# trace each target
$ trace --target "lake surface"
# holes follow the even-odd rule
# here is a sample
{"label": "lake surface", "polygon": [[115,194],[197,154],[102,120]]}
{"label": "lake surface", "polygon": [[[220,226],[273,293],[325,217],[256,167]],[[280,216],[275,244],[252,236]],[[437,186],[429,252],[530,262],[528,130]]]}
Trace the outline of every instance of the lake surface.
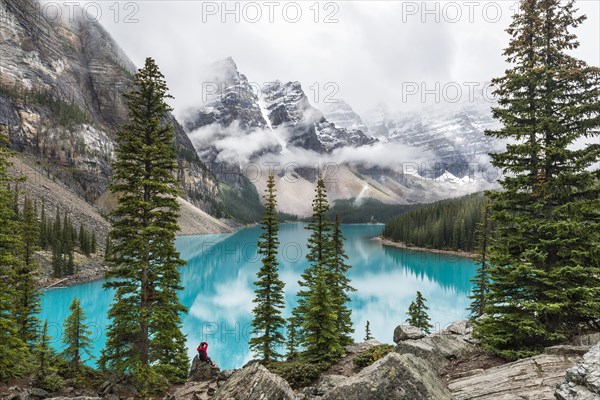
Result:
{"label": "lake surface", "polygon": [[[466,317],[472,278],[476,267],[471,259],[386,247],[371,239],[381,233],[383,225],[344,225],[343,230],[346,237],[345,247],[352,267],[349,274],[357,291],[351,297],[356,340],[363,340],[365,323],[369,320],[372,333],[378,341],[392,343],[393,329],[405,321],[407,308],[418,290],[427,298],[431,320],[437,331],[449,323]],[[181,302],[190,310],[183,318],[183,330],[187,336],[189,353],[192,358],[199,341],[209,341],[209,355],[224,369],[240,367],[252,358],[247,343],[249,336],[255,275],[260,266],[256,243],[260,229],[254,226],[232,234],[185,236],[177,238],[176,246],[188,264],[180,270],[185,289],[180,293]],[[105,341],[105,333],[108,322],[106,317],[113,293],[102,288],[102,280],[65,288],[48,289],[42,299],[41,319],[48,321],[54,345],[59,350],[63,323],[73,298],[78,296],[84,308],[93,334],[94,344],[93,355],[98,357]],[[297,281],[306,266],[306,243],[309,233],[302,224],[285,224],[280,227],[280,274],[286,285],[286,304],[285,315],[289,316],[296,300],[295,295],[299,288]],[[88,364],[94,364],[95,360],[89,360]]]}

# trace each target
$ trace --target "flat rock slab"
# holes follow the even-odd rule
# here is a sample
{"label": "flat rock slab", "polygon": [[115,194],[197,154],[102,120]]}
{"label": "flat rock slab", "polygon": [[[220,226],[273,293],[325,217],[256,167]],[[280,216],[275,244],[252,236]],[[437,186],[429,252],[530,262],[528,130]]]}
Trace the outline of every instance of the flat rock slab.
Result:
{"label": "flat rock slab", "polygon": [[559,355],[542,354],[537,356],[494,367],[474,375],[450,381],[448,387],[457,400],[477,399],[478,400],[555,400],[554,392],[558,383],[564,379],[566,370],[581,361],[581,357],[575,354]]}

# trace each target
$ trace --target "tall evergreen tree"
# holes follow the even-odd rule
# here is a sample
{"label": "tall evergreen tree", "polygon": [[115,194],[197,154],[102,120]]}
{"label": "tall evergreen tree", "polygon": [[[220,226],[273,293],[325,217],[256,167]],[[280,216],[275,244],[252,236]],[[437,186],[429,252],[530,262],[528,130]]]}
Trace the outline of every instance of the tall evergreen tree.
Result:
{"label": "tall evergreen tree", "polygon": [[419,328],[425,332],[429,334],[432,327],[433,327],[430,322],[430,319],[427,313],[429,307],[425,304],[427,300],[423,296],[419,290],[416,294],[416,298],[410,305],[407,314],[410,317],[405,321],[412,326]]}
{"label": "tall evergreen tree", "polygon": [[[600,159],[600,145],[596,142],[600,131],[600,68],[590,66],[570,55],[579,44],[571,31],[584,21],[585,16],[578,16],[573,0],[562,3],[558,0],[524,0],[508,31],[511,39],[504,53],[511,66],[503,77],[494,80],[499,106],[493,109],[493,115],[503,124],[501,129],[486,132],[491,136],[506,139],[511,143],[504,152],[492,155],[492,164],[503,171],[502,191],[490,193],[495,231],[495,239],[490,250],[490,290],[486,306],[488,317],[479,323],[475,332],[486,348],[503,357],[512,359],[531,355],[576,333],[583,324],[593,324],[600,312],[600,190],[598,170],[591,166]],[[573,146],[578,141],[588,143],[582,146]]]}
{"label": "tall evergreen tree", "polygon": [[312,232],[308,240],[308,249],[307,258],[309,265],[302,274],[299,282],[301,289],[298,293],[298,303],[293,312],[296,321],[301,321],[297,329],[298,341],[304,348],[304,354],[309,360],[320,361],[331,361],[343,353],[343,348],[340,342],[340,336],[337,331],[338,325],[338,317],[337,313],[339,299],[335,298],[334,293],[327,281],[331,276],[329,266],[333,257],[332,232],[332,226],[326,215],[329,209],[325,185],[322,176],[318,177],[313,204],[313,218],[306,228]]}
{"label": "tall evergreen tree", "polygon": [[468,297],[472,300],[469,309],[470,313],[470,318],[473,319],[480,317],[484,314],[486,299],[488,292],[489,285],[488,256],[488,251],[492,238],[492,229],[490,219],[490,208],[489,201],[485,201],[482,207],[483,209],[481,222],[477,225],[476,234],[478,245],[478,252],[477,261],[479,265],[475,277],[471,281],[473,285],[472,294]]}
{"label": "tall evergreen tree", "polygon": [[109,311],[110,324],[108,330],[103,362],[110,371],[120,374],[133,373],[134,381],[142,388],[159,373],[172,382],[185,380],[189,364],[180,314],[186,311],[178,299],[177,292],[181,289],[179,267],[185,264],[174,247],[179,207],[176,198],[178,191],[174,172],[176,168],[175,137],[173,128],[166,120],[171,109],[165,101],[169,97],[164,79],[153,59],[147,57],[144,67],[137,72],[134,78],[134,89],[125,95],[128,104],[130,121],[116,136],[116,160],[113,165],[113,180],[109,188],[120,196],[118,206],[112,215],[111,251],[107,258],[110,269],[105,287],[115,289],[114,300]]}
{"label": "tall evergreen tree", "polygon": [[331,242],[332,248],[331,257],[327,265],[329,272],[328,282],[331,286],[332,293],[337,321],[337,329],[339,336],[339,341],[342,346],[351,345],[354,341],[351,336],[354,331],[352,324],[351,315],[352,312],[346,303],[350,302],[349,292],[357,291],[350,284],[351,280],[347,276],[351,266],[346,263],[348,257],[345,251],[343,242],[344,238],[341,228],[341,221],[338,213],[336,215],[332,229]]}
{"label": "tall evergreen tree", "polygon": [[371,333],[370,326],[370,322],[367,320],[365,327],[365,336],[364,341],[368,341],[374,339]]}
{"label": "tall evergreen tree", "polygon": [[297,358],[298,354],[298,343],[297,330],[298,322],[294,316],[288,318],[287,323],[287,329],[286,352],[286,359],[291,360]]}
{"label": "tall evergreen tree", "polygon": [[97,243],[96,234],[94,230],[92,233],[92,237],[91,237],[89,249],[90,253],[95,254],[97,249]]}
{"label": "tall evergreen tree", "polygon": [[74,298],[69,308],[70,312],[64,323],[64,332],[62,340],[65,346],[62,356],[76,369],[80,369],[82,361],[81,356],[85,353],[91,357],[91,349],[92,341],[90,337],[92,333],[86,323],[86,317],[79,300]]}
{"label": "tall evergreen tree", "polygon": [[37,376],[42,379],[46,377],[51,369],[54,362],[55,353],[50,343],[51,339],[48,333],[48,324],[47,319],[43,324],[37,346],[35,354],[36,358]]}
{"label": "tall evergreen tree", "polygon": [[46,200],[42,199],[41,211],[40,220],[40,246],[42,250],[46,250],[48,245],[47,220],[45,209],[45,201]]}
{"label": "tall evergreen tree", "polygon": [[31,359],[29,350],[19,335],[13,311],[13,302],[16,295],[15,286],[15,271],[21,267],[22,261],[19,256],[22,246],[21,235],[14,234],[20,230],[12,206],[12,197],[7,188],[10,179],[7,172],[9,152],[7,148],[5,135],[0,135],[0,382],[23,375],[29,368]]}
{"label": "tall evergreen tree", "polygon": [[22,260],[16,270],[14,309],[15,318],[20,338],[33,350],[35,346],[40,327],[40,322],[37,316],[40,310],[40,301],[41,293],[37,286],[39,274],[37,262],[34,257],[35,251],[39,249],[39,225],[32,201],[29,197],[25,197],[23,208],[21,226],[21,239],[23,243]]}
{"label": "tall evergreen tree", "polygon": [[252,323],[254,336],[249,341],[251,349],[260,356],[261,360],[266,363],[282,357],[277,348],[283,345],[285,340],[282,331],[285,326],[285,320],[282,316],[282,310],[285,306],[284,295],[284,283],[279,277],[277,255],[279,243],[278,235],[279,229],[276,207],[276,193],[274,175],[269,175],[265,196],[265,203],[264,216],[261,223],[262,233],[258,242],[258,252],[262,257],[262,265],[257,274],[255,297],[253,301],[256,305],[253,310],[254,317]]}

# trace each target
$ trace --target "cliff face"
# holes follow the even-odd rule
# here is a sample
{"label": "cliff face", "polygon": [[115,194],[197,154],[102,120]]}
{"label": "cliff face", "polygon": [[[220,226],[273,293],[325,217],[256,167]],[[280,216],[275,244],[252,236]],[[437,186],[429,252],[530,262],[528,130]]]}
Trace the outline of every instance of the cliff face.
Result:
{"label": "cliff face", "polygon": [[[94,203],[105,193],[110,173],[110,163],[114,156],[114,134],[127,119],[127,108],[121,94],[130,88],[135,67],[105,30],[97,22],[80,20],[72,21],[55,21],[45,18],[32,0],[0,0],[0,127],[0,133],[9,136],[11,148],[19,152],[35,156],[42,171],[55,176],[88,201]],[[213,213],[222,206],[216,181],[197,157],[195,150],[183,129],[174,118],[169,118],[176,131],[176,146],[178,151],[179,175],[185,197],[199,207]]]}

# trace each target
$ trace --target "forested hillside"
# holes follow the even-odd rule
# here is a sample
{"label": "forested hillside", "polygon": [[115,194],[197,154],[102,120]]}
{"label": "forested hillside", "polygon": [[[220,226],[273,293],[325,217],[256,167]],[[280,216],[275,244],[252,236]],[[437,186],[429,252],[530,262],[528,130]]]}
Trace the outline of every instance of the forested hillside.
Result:
{"label": "forested hillside", "polygon": [[386,224],[383,233],[384,238],[414,246],[430,248],[454,250],[473,251],[476,243],[475,234],[475,228],[480,221],[485,197],[480,192],[455,199],[446,200],[428,204],[395,218]]}

